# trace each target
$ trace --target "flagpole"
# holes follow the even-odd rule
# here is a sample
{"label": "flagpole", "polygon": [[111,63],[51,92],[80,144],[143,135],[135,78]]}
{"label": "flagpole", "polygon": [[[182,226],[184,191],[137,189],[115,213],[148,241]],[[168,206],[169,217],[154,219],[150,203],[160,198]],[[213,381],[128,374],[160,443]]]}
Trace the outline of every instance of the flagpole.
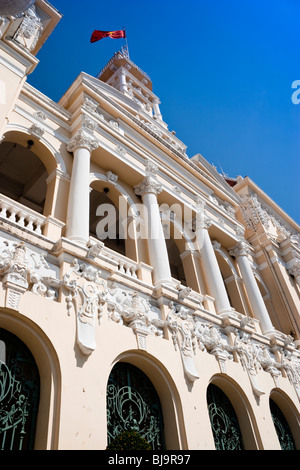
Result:
{"label": "flagpole", "polygon": [[126,30],[125,32],[125,27],[123,27],[125,37],[125,41],[127,52],[127,53],[129,59],[129,51],[127,37]]}

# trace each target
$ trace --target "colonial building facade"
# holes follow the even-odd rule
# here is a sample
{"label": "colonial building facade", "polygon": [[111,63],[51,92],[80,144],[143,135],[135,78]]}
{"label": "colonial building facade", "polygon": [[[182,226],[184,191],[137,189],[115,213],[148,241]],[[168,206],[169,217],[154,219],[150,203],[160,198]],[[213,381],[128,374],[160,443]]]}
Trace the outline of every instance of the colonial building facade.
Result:
{"label": "colonial building facade", "polygon": [[102,450],[124,430],[136,430],[157,450],[255,449],[260,450],[299,449],[300,351],[300,227],[249,178],[225,178],[199,154],[188,158],[185,146],[168,127],[162,116],[159,99],[153,92],[151,79],[130,58],[126,49],[116,53],[96,78],[82,72],[57,104],[28,83],[27,78],[38,64],[36,55],[61,18],[60,13],[45,0],[26,4],[21,13],[1,11],[0,27],[0,449]]}

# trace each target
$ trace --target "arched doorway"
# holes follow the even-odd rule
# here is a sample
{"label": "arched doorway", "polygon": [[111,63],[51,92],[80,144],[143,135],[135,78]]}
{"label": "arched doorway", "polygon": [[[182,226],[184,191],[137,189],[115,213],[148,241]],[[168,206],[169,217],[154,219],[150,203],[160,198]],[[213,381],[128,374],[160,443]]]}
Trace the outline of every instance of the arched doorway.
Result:
{"label": "arched doorway", "polygon": [[154,387],[148,377],[139,369],[131,364],[124,362],[119,362],[114,366],[109,377],[107,388],[107,424],[108,444],[119,434],[126,430],[133,430],[137,432],[145,439],[149,442],[153,450],[161,450],[165,448],[163,418],[159,397]]}
{"label": "arched doorway", "polygon": [[209,384],[207,391],[207,403],[216,450],[243,450],[244,448],[242,437],[238,420],[236,414],[232,405],[226,394],[218,387],[213,384]]}
{"label": "arched doorway", "polygon": [[27,347],[21,340],[11,333],[4,329],[0,328],[0,450],[33,450],[35,437],[36,421],[39,404],[40,384],[39,373],[34,359],[31,353]]}
{"label": "arched doorway", "polygon": [[275,401],[270,398],[269,402],[270,406],[270,409],[273,421],[276,431],[280,444],[282,450],[296,450],[295,442],[290,428],[286,419],[283,413],[280,408]]}

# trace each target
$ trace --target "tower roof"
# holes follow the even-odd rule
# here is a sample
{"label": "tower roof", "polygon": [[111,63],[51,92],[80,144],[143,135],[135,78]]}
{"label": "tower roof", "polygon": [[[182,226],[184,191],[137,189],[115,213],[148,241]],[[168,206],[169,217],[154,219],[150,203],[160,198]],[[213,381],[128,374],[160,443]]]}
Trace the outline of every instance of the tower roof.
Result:
{"label": "tower roof", "polygon": [[121,51],[116,52],[114,55],[106,65],[99,73],[97,76],[97,78],[104,82],[108,82],[109,80],[119,68],[123,67],[127,70],[129,70],[132,75],[147,88],[152,92],[152,83],[151,79],[147,73],[142,70],[129,58],[129,54],[127,48],[122,47]]}

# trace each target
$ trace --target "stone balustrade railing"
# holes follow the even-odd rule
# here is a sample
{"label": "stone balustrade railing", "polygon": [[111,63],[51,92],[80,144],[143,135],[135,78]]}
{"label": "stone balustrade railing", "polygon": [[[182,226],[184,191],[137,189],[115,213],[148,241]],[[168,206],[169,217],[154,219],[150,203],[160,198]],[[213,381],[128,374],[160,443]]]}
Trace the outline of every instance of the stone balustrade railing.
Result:
{"label": "stone balustrade railing", "polygon": [[0,216],[1,218],[13,223],[20,227],[30,231],[38,235],[43,234],[43,225],[45,224],[46,218],[42,215],[27,207],[1,194],[0,197]]}
{"label": "stone balustrade railing", "polygon": [[120,274],[127,275],[127,276],[132,278],[133,279],[137,279],[137,272],[139,267],[138,263],[137,263],[122,255],[109,248],[105,247],[103,247],[103,249],[102,254],[108,258],[114,261],[117,265],[117,272]]}

